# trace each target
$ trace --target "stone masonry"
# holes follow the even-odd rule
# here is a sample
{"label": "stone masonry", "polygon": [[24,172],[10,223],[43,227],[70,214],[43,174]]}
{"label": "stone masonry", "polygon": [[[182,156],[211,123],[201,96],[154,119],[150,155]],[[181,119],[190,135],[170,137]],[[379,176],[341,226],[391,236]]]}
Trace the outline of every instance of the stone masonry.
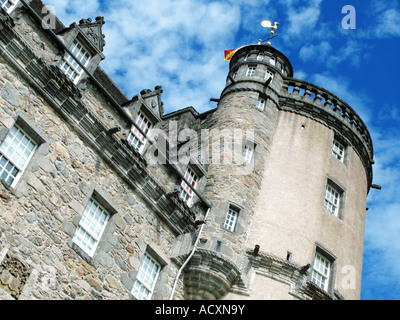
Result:
{"label": "stone masonry", "polygon": [[[102,51],[106,44],[102,29],[105,18],[85,19],[66,27],[55,16],[53,28],[43,28],[42,22],[46,14],[45,4],[38,0],[19,0],[10,10],[0,9],[0,146],[4,146],[14,127],[20,128],[36,145],[25,167],[20,168],[13,183],[6,181],[8,154],[0,150],[0,299],[51,300],[74,299],[123,300],[144,298],[134,289],[141,286],[149,299],[359,299],[366,196],[372,184],[373,147],[368,130],[354,110],[339,98],[321,87],[294,78],[290,61],[279,51],[269,46],[253,45],[241,47],[232,58],[226,85],[219,99],[217,108],[201,114],[191,107],[165,114],[162,99],[162,86],[143,90],[130,99],[117,86],[99,65],[105,57]],[[90,235],[83,223],[93,202],[108,214],[98,239],[91,234],[96,249],[92,252],[76,239],[80,229]],[[342,209],[336,218],[322,204],[327,182],[340,186]],[[314,259],[318,255],[324,255],[329,266],[329,284],[324,287],[316,282]],[[346,160],[339,164],[330,151],[335,138],[345,146]],[[65,62],[75,48],[83,48],[90,58],[86,64],[73,58],[68,71]],[[343,286],[347,278],[342,271],[349,266],[355,270],[355,285]],[[243,161],[244,146],[253,153],[250,162]],[[154,281],[145,285],[144,274],[154,271]],[[227,227],[228,212],[236,214],[232,228]],[[217,151],[219,161],[210,161],[211,150]],[[154,266],[145,271],[145,262]],[[231,152],[236,142],[241,148]],[[68,72],[74,72],[78,75],[75,80]],[[147,133],[146,121],[152,125]]]}

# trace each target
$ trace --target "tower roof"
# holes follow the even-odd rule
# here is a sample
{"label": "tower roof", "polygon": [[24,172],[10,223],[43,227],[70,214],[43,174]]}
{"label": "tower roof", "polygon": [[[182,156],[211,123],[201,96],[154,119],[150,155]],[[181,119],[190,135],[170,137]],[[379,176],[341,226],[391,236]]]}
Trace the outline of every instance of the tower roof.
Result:
{"label": "tower roof", "polygon": [[244,51],[250,51],[254,50],[266,52],[270,52],[275,56],[277,56],[283,60],[289,69],[289,71],[290,71],[288,75],[289,77],[293,77],[293,68],[291,64],[289,59],[282,53],[278,50],[270,46],[264,45],[254,44],[256,45],[247,45],[242,47],[237,50],[233,56],[230,61],[230,68],[232,68],[234,64],[235,64],[240,54]]}

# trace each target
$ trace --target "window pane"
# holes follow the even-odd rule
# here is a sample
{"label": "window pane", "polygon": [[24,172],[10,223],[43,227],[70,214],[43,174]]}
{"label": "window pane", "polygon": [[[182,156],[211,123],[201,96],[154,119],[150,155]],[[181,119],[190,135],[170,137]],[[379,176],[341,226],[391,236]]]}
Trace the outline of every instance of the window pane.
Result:
{"label": "window pane", "polygon": [[25,132],[15,125],[11,129],[4,140],[0,147],[0,153],[1,161],[0,172],[1,178],[11,185],[15,178],[18,173],[23,171],[33,153],[35,149],[36,145]]}
{"label": "window pane", "polygon": [[139,300],[146,300],[150,299],[154,289],[159,273],[161,269],[160,265],[150,256],[146,253],[145,256],[141,263],[137,276],[137,278],[135,282],[131,293]]}
{"label": "window pane", "polygon": [[85,209],[76,232],[74,236],[73,241],[84,250],[87,254],[92,255],[99,241],[110,216],[108,212],[98,203],[94,199],[90,199]]}
{"label": "window pane", "polygon": [[182,180],[179,192],[180,198],[186,202],[190,202],[189,201],[193,195],[193,192],[192,188],[196,187],[197,182],[198,178],[196,174],[189,168],[188,167],[185,173],[184,178],[189,182],[190,186],[188,185]]}
{"label": "window pane", "polygon": [[233,231],[235,227],[236,221],[238,214],[235,210],[231,209],[229,209],[225,220],[224,227],[226,229],[230,231]]}

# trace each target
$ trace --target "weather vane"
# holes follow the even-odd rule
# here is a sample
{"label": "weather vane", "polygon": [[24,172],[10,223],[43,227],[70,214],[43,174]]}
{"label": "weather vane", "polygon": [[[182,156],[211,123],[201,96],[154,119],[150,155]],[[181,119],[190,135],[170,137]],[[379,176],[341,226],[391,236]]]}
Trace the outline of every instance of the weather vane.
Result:
{"label": "weather vane", "polygon": [[270,46],[271,46],[271,44],[270,40],[280,35],[281,34],[274,35],[275,31],[277,28],[279,23],[278,22],[274,22],[274,25],[272,25],[272,22],[268,20],[263,20],[261,23],[261,24],[264,28],[268,28],[271,29],[270,33],[271,37],[266,40],[262,41],[260,38],[258,43],[259,45],[265,42],[267,42],[267,45]]}

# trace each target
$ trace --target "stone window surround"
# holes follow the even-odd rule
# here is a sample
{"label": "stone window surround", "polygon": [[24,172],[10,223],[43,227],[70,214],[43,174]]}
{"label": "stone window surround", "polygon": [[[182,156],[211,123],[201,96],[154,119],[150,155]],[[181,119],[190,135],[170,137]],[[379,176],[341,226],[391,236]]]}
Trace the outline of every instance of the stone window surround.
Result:
{"label": "stone window surround", "polygon": [[[69,58],[72,58],[74,62],[78,63],[78,61],[86,67],[90,62],[91,56],[86,48],[82,43],[75,39],[69,49],[73,53],[77,49],[82,55],[81,59],[77,59],[76,56],[73,56],[66,52],[60,61],[59,67],[74,84],[77,84],[80,80],[85,71],[81,68],[80,72],[69,60]],[[76,75],[74,79],[73,79],[67,74],[67,70],[72,70],[72,73]],[[84,62],[81,60],[86,59]],[[78,65],[80,68],[79,64]]]}
{"label": "stone window surround", "polygon": [[[228,211],[227,211],[223,228],[228,231],[234,232],[236,228],[237,221],[239,217],[239,215],[240,209],[239,209],[231,204],[232,205],[229,205]],[[232,221],[232,225],[230,226],[229,227],[229,222]]]}
{"label": "stone window surround", "polygon": [[[161,287],[165,286],[162,281],[162,274],[166,269],[170,263],[168,258],[163,254],[161,249],[154,243],[150,242],[150,243],[143,244],[139,246],[141,249],[138,256],[140,263],[142,262],[146,254],[148,255],[153,259],[159,264],[161,268],[160,268],[158,276],[157,281],[154,287],[152,297],[154,297],[155,292],[162,288]],[[132,272],[133,276],[132,279],[136,280],[140,265],[138,265],[136,270]],[[132,299],[137,299],[132,295],[133,283],[135,282],[132,282],[132,287],[128,287]],[[168,288],[163,288],[166,290],[172,290],[168,285]]]}
{"label": "stone window surround", "polygon": [[336,273],[336,266],[337,260],[336,256],[327,249],[322,245],[319,243],[315,243],[314,252],[313,250],[312,256],[311,271],[309,274],[310,280],[313,284],[312,279],[311,281],[312,277],[314,262],[317,253],[318,253],[330,261],[330,270],[328,286],[327,290],[323,290],[331,294],[333,293]]}
{"label": "stone window surround", "polygon": [[[83,69],[80,75],[74,83],[76,85],[82,82],[90,76],[86,73],[93,73],[96,69],[101,61],[105,58],[104,54],[98,51],[77,28],[75,28],[65,34],[61,34],[58,36],[62,43],[63,43],[64,49],[60,50],[54,60],[54,65],[58,66],[61,61],[63,61],[68,49],[69,51],[74,42],[78,42],[86,51],[90,57],[86,64],[84,65],[79,64],[82,69]],[[75,59],[74,54],[72,56],[76,62],[79,59]]]}
{"label": "stone window surround", "polygon": [[50,145],[50,140],[22,111],[18,111],[14,122],[12,126],[6,130],[0,130],[0,144],[3,142],[11,128],[15,125],[19,126],[38,146],[34,149],[34,152],[24,170],[20,175],[17,182],[12,186],[7,186],[12,190],[18,191],[18,187],[21,180],[23,180],[25,172],[30,171],[30,169],[36,162],[39,153],[45,154],[48,153],[48,145]]}
{"label": "stone window surround", "polygon": [[[229,233],[238,234],[241,232],[242,228],[241,226],[243,221],[245,212],[244,208],[237,204],[230,201],[229,201],[225,207],[224,205],[225,209],[222,213],[223,215],[220,226],[222,229]],[[235,224],[233,230],[229,230],[224,227],[227,215],[230,209],[236,212],[237,214],[235,221]]]}
{"label": "stone window surround", "polygon": [[[331,148],[332,147],[330,151],[332,156],[334,157],[340,162],[347,167],[348,167],[349,161],[349,147],[351,145],[338,135],[339,134],[334,133],[334,135]],[[336,156],[332,154],[333,143],[336,141],[344,147],[344,151],[343,158],[342,160],[337,159]]]}
{"label": "stone window surround", "polygon": [[[145,149],[149,144],[147,138],[147,136],[150,130],[154,127],[154,123],[149,118],[147,113],[145,111],[143,106],[137,113],[135,119],[135,124],[147,135],[143,135],[137,130],[136,126],[132,125],[129,131],[128,136],[128,142],[130,137],[136,138],[139,143],[139,148],[136,148],[133,144],[132,146],[136,149],[137,149],[140,154],[143,154]],[[145,128],[141,128],[141,124],[138,123],[138,118],[142,116],[142,117],[149,123],[148,128],[146,133],[143,129]]]}
{"label": "stone window surround", "polygon": [[[332,178],[328,176],[324,190],[323,203],[323,207],[326,212],[335,217],[341,221],[343,221],[344,215],[345,202],[345,198],[346,190],[338,183]],[[336,215],[328,211],[324,204],[325,202],[325,195],[327,186],[331,186],[334,189],[340,194],[339,203],[339,207]]]}
{"label": "stone window surround", "polygon": [[[204,169],[202,165],[197,162],[193,157],[191,157],[186,165],[181,168],[182,175],[183,177],[185,172],[186,173],[187,168],[189,168],[197,175],[197,179],[196,184],[194,188],[198,193],[201,193],[204,188],[206,183],[206,179],[209,177],[207,173]],[[189,202],[188,201],[188,206],[191,207],[195,205],[199,198],[196,194],[197,193],[193,192],[192,196]],[[184,181],[180,177],[175,186],[175,190],[180,190],[181,186],[181,185]]]}
{"label": "stone window surround", "polygon": [[118,213],[122,211],[118,205],[112,200],[107,196],[105,192],[93,183],[92,183],[90,189],[89,196],[81,203],[85,209],[89,202],[93,198],[106,209],[110,216],[104,229],[101,237],[98,242],[96,249],[92,256],[89,255],[72,240],[74,236],[79,225],[79,223],[83,215],[83,212],[73,218],[73,223],[75,228],[71,234],[69,242],[69,246],[72,248],[86,261],[93,264],[96,258],[96,254],[97,254],[102,241],[108,229],[113,216]]}
{"label": "stone window surround", "polygon": [[[258,150],[257,145],[258,147],[258,142],[255,141],[255,140],[245,137],[243,140],[242,144],[243,146],[247,146],[252,148],[252,156],[250,162],[245,162],[246,164],[250,164],[254,165],[256,160],[256,153]],[[267,101],[265,98],[265,106],[267,102]]]}

